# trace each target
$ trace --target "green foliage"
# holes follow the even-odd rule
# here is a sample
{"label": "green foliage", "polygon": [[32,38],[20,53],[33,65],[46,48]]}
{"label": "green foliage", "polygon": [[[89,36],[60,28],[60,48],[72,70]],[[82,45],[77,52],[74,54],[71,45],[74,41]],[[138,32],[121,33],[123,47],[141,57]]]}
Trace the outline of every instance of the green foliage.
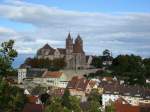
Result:
{"label": "green foliage", "polygon": [[4,112],[21,112],[23,108],[25,103],[26,103],[26,98],[24,94],[23,95],[23,90],[17,87],[13,86],[13,87],[8,85],[6,81],[1,78],[0,81],[0,109]]}
{"label": "green foliage", "polygon": [[70,98],[69,100],[70,94],[68,89],[65,89],[64,95],[62,97],[62,105],[68,108],[69,106],[70,108],[70,101],[69,103]]}
{"label": "green foliage", "polygon": [[69,99],[70,103],[70,107],[68,107],[69,110],[75,112],[81,112],[82,111],[80,107],[80,99],[79,99],[75,96],[70,96]]}
{"label": "green foliage", "polygon": [[110,51],[107,49],[103,51],[102,61],[112,61],[113,60],[113,56],[112,58]]}
{"label": "green foliage", "polygon": [[92,89],[92,90],[88,97],[88,101],[96,101],[100,103],[98,104],[102,104],[102,98],[100,94],[98,93],[98,89]]}
{"label": "green foliage", "polygon": [[63,96],[62,97],[62,105],[68,109],[73,111],[76,112],[80,112],[81,110],[80,106],[79,103],[80,105],[80,100],[74,96],[70,96],[69,90],[67,89],[66,89]]}
{"label": "green foliage", "polygon": [[97,89],[93,89],[88,97],[89,107],[87,111],[90,112],[101,112],[100,107],[100,106],[102,103],[102,98],[100,94],[99,94]]}
{"label": "green foliage", "polygon": [[67,107],[63,105],[62,104],[62,99],[59,97],[52,97],[50,103],[46,108],[44,112],[82,112],[82,111],[79,104],[80,104],[79,98],[78,100],[75,96],[69,96],[69,107]]}
{"label": "green foliage", "polygon": [[[47,106],[44,112],[64,112],[64,109],[62,105],[61,104],[61,99],[58,97],[53,97],[51,100],[51,101],[50,105]],[[65,108],[65,110],[66,110],[66,109]]]}
{"label": "green foliage", "polygon": [[114,71],[118,74],[126,73],[131,72],[141,72],[142,70],[142,60],[140,56],[130,55],[120,55],[114,59],[113,62],[113,66],[112,66]]}
{"label": "green foliage", "polygon": [[92,101],[94,100],[90,101],[89,106],[90,108],[86,111],[89,112],[101,112],[100,107],[100,105],[98,101]]}
{"label": "green foliage", "polygon": [[100,56],[99,57],[97,56],[93,58],[91,65],[92,65],[97,68],[101,68],[102,66],[102,60]]}
{"label": "green foliage", "polygon": [[135,85],[135,84],[144,85],[145,83],[144,68],[143,64],[142,59],[140,56],[130,55],[120,55],[116,57],[113,61],[112,67],[111,67],[115,75],[117,75],[123,78],[125,78],[126,81],[124,81],[128,84]]}
{"label": "green foliage", "polygon": [[17,52],[14,48],[13,50],[14,45],[14,41],[12,40],[7,41],[9,42],[3,42],[0,47],[0,75],[5,76],[6,76],[8,72],[12,70],[12,65],[11,67],[13,60],[14,62],[14,58],[17,56]]}
{"label": "green foliage", "polygon": [[105,112],[116,112],[115,109],[114,103],[112,101],[111,104],[105,107]]}
{"label": "green foliage", "polygon": [[47,104],[50,97],[50,95],[46,93],[44,93],[40,95],[40,99],[43,104]]}
{"label": "green foliage", "polygon": [[148,59],[144,59],[143,62],[145,70],[145,77],[150,78],[150,58],[146,58]]}
{"label": "green foliage", "polygon": [[24,63],[24,64],[32,67],[33,68],[47,68],[52,71],[56,71],[65,67],[66,66],[66,62],[65,62],[64,58],[54,59],[55,60],[43,59],[32,58],[34,59],[31,58],[30,58],[26,59],[26,61]]}

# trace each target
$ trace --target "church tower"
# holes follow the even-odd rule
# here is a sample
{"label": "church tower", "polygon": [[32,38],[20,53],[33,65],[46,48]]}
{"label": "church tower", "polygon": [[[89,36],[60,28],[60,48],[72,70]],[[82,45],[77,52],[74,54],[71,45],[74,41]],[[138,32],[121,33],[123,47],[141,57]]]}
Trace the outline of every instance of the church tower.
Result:
{"label": "church tower", "polygon": [[73,58],[72,54],[73,52],[73,38],[72,40],[71,36],[69,32],[67,39],[66,37],[66,59],[67,67],[65,68],[70,68],[68,69],[72,68]]}
{"label": "church tower", "polygon": [[84,53],[83,48],[83,41],[80,36],[81,35],[78,35],[75,41],[74,50],[75,53]]}
{"label": "church tower", "polygon": [[73,38],[72,40],[71,36],[69,32],[67,39],[66,40],[66,54],[68,54],[68,55],[72,53],[73,51]]}

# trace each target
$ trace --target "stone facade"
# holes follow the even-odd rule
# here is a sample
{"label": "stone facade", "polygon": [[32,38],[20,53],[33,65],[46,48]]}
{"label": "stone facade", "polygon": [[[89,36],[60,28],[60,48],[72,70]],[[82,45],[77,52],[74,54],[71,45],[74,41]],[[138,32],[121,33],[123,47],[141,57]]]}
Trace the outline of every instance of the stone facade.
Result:
{"label": "stone facade", "polygon": [[75,42],[73,42],[73,38],[71,36],[69,32],[67,39],[66,37],[66,48],[57,48],[55,49],[53,48],[49,45],[47,44],[43,46],[45,47],[40,48],[37,53],[37,57],[38,59],[45,58],[45,59],[47,58],[51,60],[59,58],[64,58],[67,64],[66,68],[70,69],[74,69],[85,68],[86,66],[86,58],[85,53],[83,49],[83,41],[80,36],[79,34],[75,40]]}

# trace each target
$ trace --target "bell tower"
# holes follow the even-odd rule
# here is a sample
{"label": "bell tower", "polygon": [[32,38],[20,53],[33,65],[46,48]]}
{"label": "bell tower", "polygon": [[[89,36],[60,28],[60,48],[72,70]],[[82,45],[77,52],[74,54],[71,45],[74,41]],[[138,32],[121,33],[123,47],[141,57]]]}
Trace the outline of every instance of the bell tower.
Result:
{"label": "bell tower", "polygon": [[73,38],[72,40],[71,36],[69,31],[68,37],[66,39],[66,54],[68,54],[68,55],[72,53],[73,51]]}
{"label": "bell tower", "polygon": [[74,49],[76,53],[83,53],[83,41],[80,36],[81,35],[78,35],[75,41],[75,49]]}

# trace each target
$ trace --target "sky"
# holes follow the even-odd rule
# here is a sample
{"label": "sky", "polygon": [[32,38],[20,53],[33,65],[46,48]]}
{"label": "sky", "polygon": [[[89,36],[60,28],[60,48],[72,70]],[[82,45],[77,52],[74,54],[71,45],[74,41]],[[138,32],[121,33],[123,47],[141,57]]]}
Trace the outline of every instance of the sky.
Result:
{"label": "sky", "polygon": [[35,54],[37,50],[47,43],[51,46],[55,48],[61,47],[64,48],[65,46],[65,39],[70,31],[72,38],[76,38],[79,33],[82,38],[84,43],[84,49],[86,54],[97,55],[102,54],[103,49],[110,49],[115,57],[120,54],[133,54],[140,55],[143,57],[150,57],[150,0],[0,0],[0,43],[7,40],[11,39],[15,39],[15,47],[21,56],[24,54],[26,55],[31,54]]}

